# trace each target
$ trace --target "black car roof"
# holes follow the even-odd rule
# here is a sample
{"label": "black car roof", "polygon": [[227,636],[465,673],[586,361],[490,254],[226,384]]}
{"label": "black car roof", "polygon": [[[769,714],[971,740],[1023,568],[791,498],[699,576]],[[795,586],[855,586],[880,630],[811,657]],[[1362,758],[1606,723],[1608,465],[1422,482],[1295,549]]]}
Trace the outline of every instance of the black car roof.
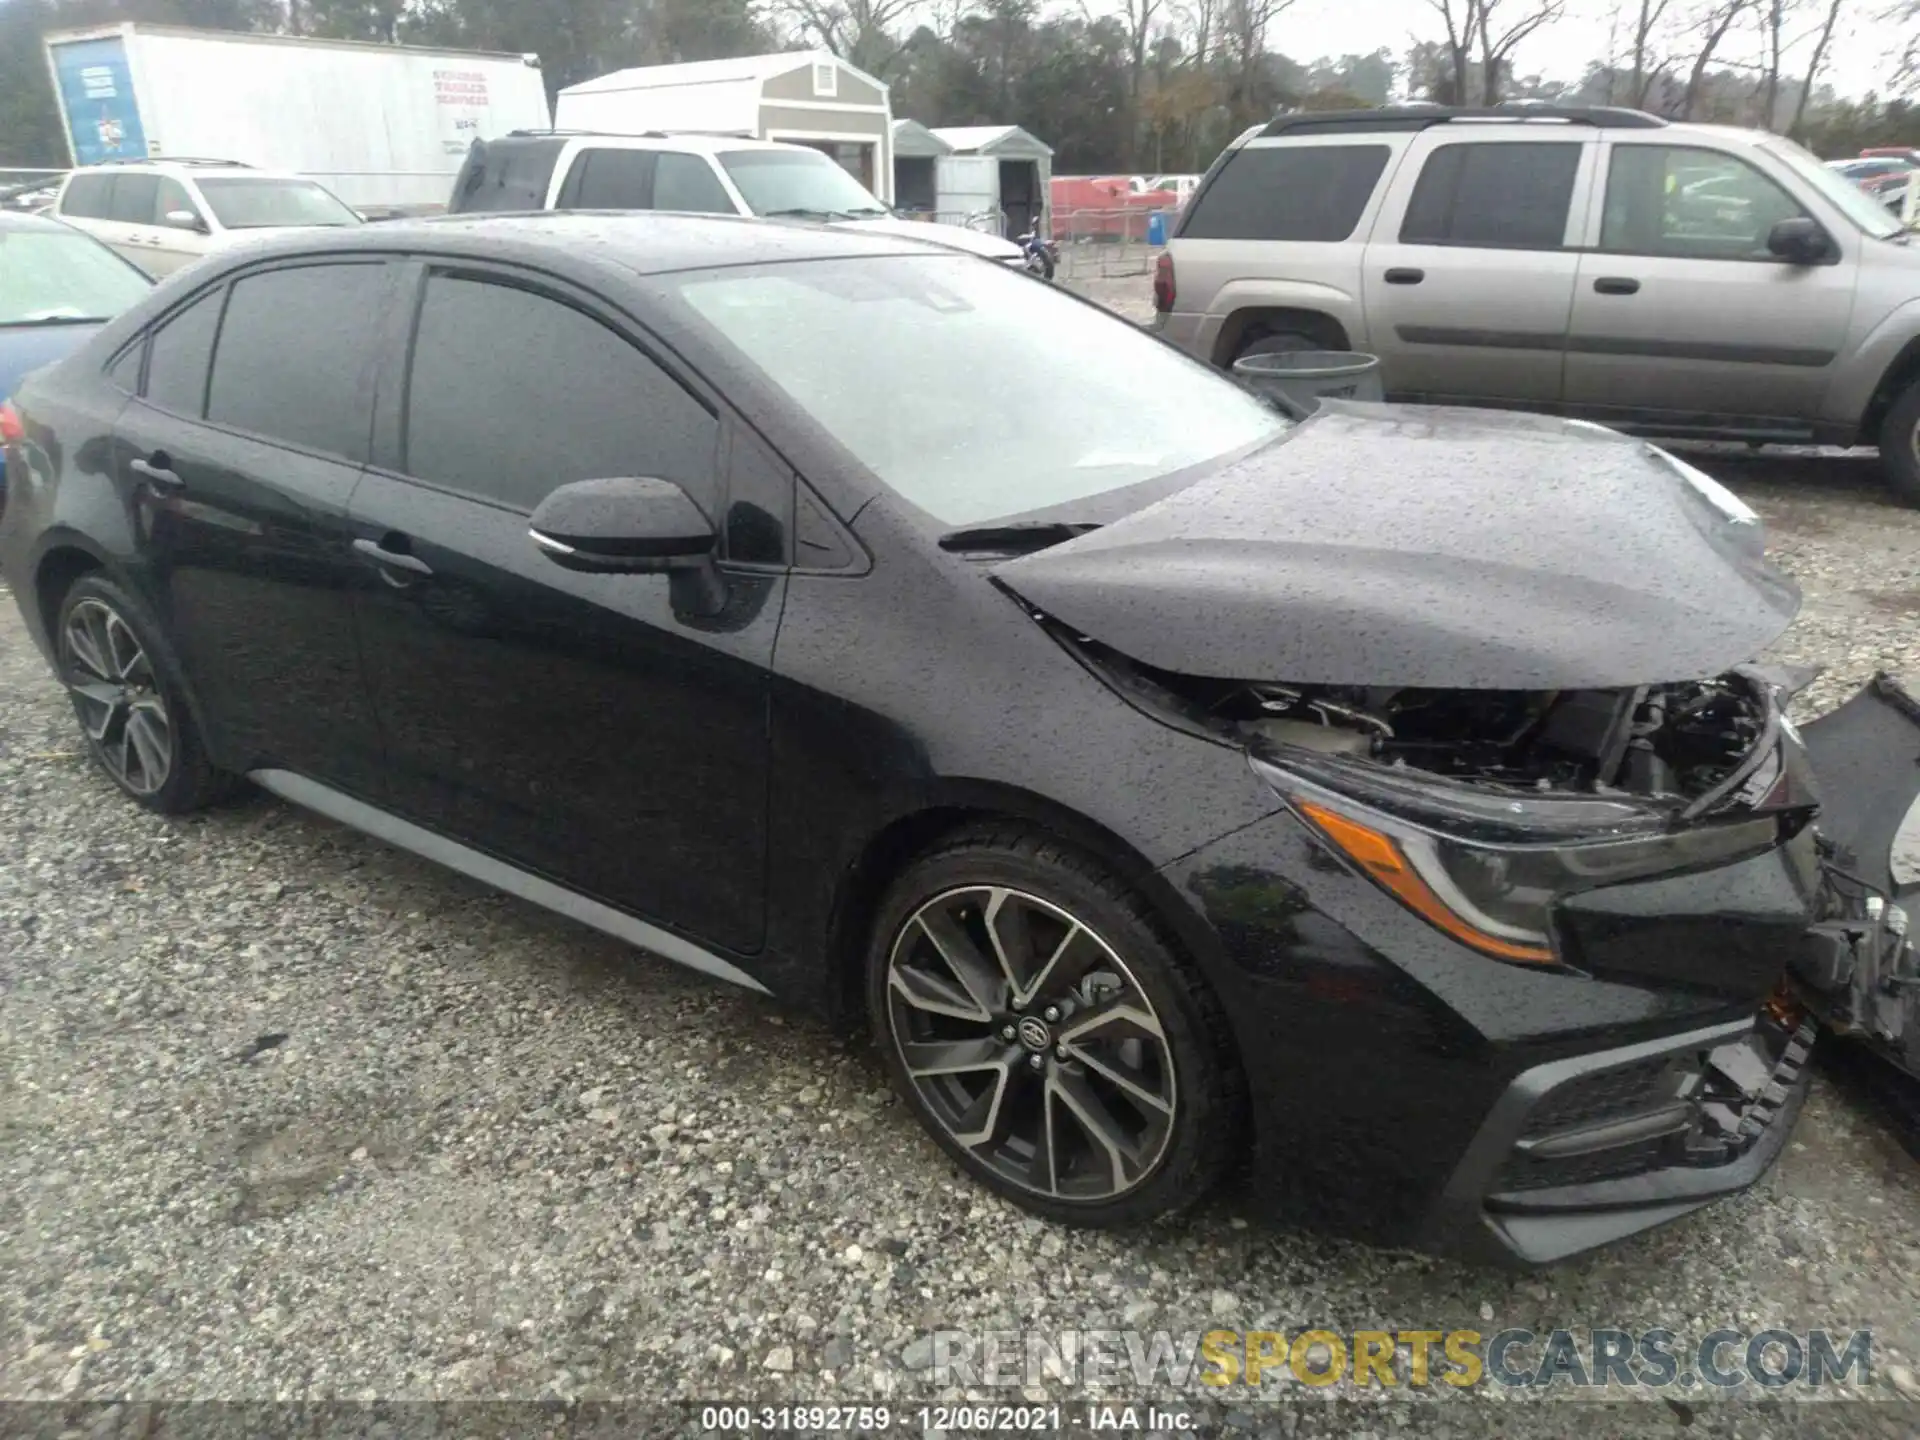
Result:
{"label": "black car roof", "polygon": [[743,217],[632,212],[571,211],[447,216],[388,221],[337,230],[304,229],[250,246],[243,252],[254,261],[280,253],[306,254],[417,248],[480,258],[535,261],[559,251],[575,259],[614,265],[642,275],[710,267],[849,257],[912,254],[953,255],[951,249],[894,234],[868,236],[844,229]]}

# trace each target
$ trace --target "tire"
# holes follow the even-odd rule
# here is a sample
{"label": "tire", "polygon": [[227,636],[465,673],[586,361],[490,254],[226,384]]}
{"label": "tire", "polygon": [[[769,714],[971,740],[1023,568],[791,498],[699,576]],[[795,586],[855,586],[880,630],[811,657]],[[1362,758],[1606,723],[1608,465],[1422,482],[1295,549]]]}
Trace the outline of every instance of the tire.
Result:
{"label": "tire", "polygon": [[[1044,834],[1013,824],[960,831],[915,862],[890,887],[878,908],[867,954],[867,999],[874,1040],[895,1088],[941,1147],[974,1179],[1039,1216],[1087,1227],[1125,1226],[1167,1217],[1200,1200],[1218,1180],[1243,1134],[1244,1086],[1219,1001],[1134,892],[1094,860]],[[991,914],[1013,968],[998,959],[984,928]]]}
{"label": "tire", "polygon": [[1905,504],[1920,507],[1920,380],[1916,380],[1898,397],[1883,423],[1879,439],[1881,463],[1890,488]]}
{"label": "tire", "polygon": [[233,780],[212,767],[186,694],[179,663],[158,624],[136,598],[99,574],[88,574],[71,587],[58,605],[53,635],[58,668],[94,762],[131,800],[159,814],[182,814],[204,807],[229,792]]}

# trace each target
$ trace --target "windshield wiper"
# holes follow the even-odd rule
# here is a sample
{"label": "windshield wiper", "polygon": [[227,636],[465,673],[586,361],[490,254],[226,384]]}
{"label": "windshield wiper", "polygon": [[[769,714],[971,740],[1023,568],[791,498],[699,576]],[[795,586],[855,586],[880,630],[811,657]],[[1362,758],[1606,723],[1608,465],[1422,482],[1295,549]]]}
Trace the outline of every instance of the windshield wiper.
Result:
{"label": "windshield wiper", "polygon": [[1062,543],[1100,528],[1099,524],[1090,522],[1045,521],[1025,521],[958,529],[942,535],[938,541],[940,548],[953,553],[1027,554]]}

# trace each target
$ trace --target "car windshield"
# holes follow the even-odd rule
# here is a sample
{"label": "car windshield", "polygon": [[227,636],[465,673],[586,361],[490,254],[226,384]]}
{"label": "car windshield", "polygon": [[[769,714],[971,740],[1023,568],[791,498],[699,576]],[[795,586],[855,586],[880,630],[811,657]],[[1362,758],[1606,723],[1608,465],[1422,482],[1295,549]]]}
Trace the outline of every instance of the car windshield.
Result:
{"label": "car windshield", "polygon": [[237,176],[199,178],[197,182],[216,218],[225,229],[314,226],[348,226],[360,223],[360,217],[319,184],[305,180]]}
{"label": "car windshield", "polygon": [[0,327],[107,320],[143,297],[152,283],[144,274],[89,236],[65,229],[0,229]]}
{"label": "car windshield", "polygon": [[876,216],[888,214],[887,208],[850,174],[825,154],[809,150],[743,150],[719,153],[718,159],[754,214],[762,216],[796,215],[829,218],[837,216]]}
{"label": "car windshield", "polygon": [[1863,190],[1852,180],[1819,161],[1815,156],[1794,142],[1774,136],[1759,147],[1785,164],[1840,209],[1862,230],[1876,238],[1890,238],[1901,231],[1901,223],[1890,215],[1883,202]]}
{"label": "car windshield", "polygon": [[689,273],[677,279],[681,296],[707,325],[762,372],[893,490],[949,528],[1065,505],[1251,448],[1284,432],[1289,422],[1245,389],[1122,320],[1024,276],[967,257],[892,256]]}

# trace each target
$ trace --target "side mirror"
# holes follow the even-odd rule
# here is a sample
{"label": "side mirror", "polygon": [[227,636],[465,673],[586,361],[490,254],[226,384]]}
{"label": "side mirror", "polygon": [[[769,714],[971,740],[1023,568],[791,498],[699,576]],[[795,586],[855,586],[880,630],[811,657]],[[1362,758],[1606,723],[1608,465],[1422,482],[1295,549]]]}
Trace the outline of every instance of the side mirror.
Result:
{"label": "side mirror", "polygon": [[209,229],[203,219],[196,213],[190,210],[172,210],[165,213],[163,220],[166,227],[203,233]]}
{"label": "side mirror", "polygon": [[677,607],[702,615],[716,613],[725,603],[725,587],[714,560],[717,537],[712,521],[676,482],[652,477],[617,477],[568,483],[552,491],[531,516],[529,536],[548,558],[565,568],[586,573],[671,574]]}
{"label": "side mirror", "polygon": [[1768,236],[1767,247],[1770,253],[1794,265],[1812,265],[1824,263],[1833,258],[1834,246],[1828,234],[1815,220],[1805,217],[1793,217],[1774,224]]}

